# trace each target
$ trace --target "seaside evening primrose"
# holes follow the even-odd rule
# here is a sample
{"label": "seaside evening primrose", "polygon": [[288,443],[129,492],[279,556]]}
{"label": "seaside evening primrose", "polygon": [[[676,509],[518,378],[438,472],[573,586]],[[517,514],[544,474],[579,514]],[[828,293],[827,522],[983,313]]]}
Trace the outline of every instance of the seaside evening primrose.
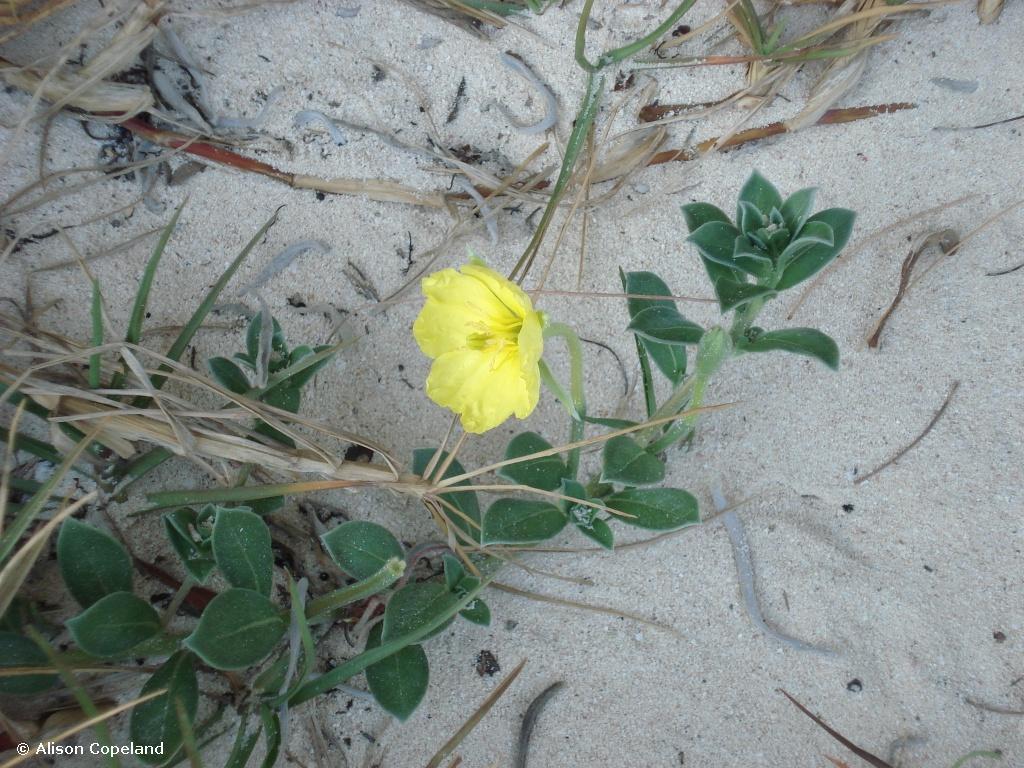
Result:
{"label": "seaside evening primrose", "polygon": [[537,405],[540,385],[540,361],[543,350],[544,315],[533,308],[530,298],[520,287],[489,268],[481,261],[475,259],[458,271],[448,268],[426,277],[420,286],[426,301],[413,326],[414,336],[422,351],[434,361],[426,383],[426,393],[434,402],[459,414],[463,428],[470,433],[483,433],[498,426],[514,414],[519,420],[528,417]]}

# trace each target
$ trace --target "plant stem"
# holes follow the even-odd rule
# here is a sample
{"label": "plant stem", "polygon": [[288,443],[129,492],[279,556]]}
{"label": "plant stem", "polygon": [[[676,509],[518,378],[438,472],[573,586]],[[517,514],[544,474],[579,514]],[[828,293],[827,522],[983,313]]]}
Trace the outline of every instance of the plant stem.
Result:
{"label": "plant stem", "polygon": [[[570,326],[562,323],[551,323],[545,330],[546,338],[560,337],[565,340],[570,358],[570,393],[577,418],[572,418],[570,442],[574,443],[582,440],[584,431],[584,420],[586,412],[585,392],[583,378],[583,368],[582,347],[578,336]],[[579,464],[579,448],[575,448],[568,453],[567,464],[571,477],[576,478]]]}
{"label": "plant stem", "polygon": [[186,575],[168,606],[161,620],[161,626],[166,629],[177,613],[192,588],[196,583],[191,576]]}
{"label": "plant stem", "polygon": [[306,608],[306,617],[308,622],[313,623],[320,617],[329,618],[328,614],[341,607],[366,598],[392,585],[402,576],[405,570],[405,562],[396,558],[392,558],[376,573],[368,578],[351,585],[341,588],[310,601]]}

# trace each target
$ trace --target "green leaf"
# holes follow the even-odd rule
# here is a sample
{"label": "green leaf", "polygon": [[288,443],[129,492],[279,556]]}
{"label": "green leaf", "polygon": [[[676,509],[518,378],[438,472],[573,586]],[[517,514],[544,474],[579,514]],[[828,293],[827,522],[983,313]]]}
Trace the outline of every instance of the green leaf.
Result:
{"label": "green leaf", "polygon": [[698,343],[705,329],[695,323],[688,320],[673,307],[656,306],[645,309],[638,313],[627,329],[646,339],[666,344],[674,344],[681,345]]}
{"label": "green leaf", "polygon": [[385,528],[378,524],[366,521],[348,521],[323,534],[321,540],[332,559],[349,575],[359,580],[363,580],[375,574],[392,558],[404,559],[404,550],[396,538]]}
{"label": "green leaf", "polygon": [[737,223],[741,232],[745,235],[756,232],[766,226],[765,215],[757,206],[750,202],[741,200],[738,204],[738,214]]}
{"label": "green leaf", "polygon": [[243,669],[260,661],[272,651],[286,631],[287,624],[280,611],[267,597],[248,589],[232,588],[216,596],[206,607],[195,630],[184,640],[184,644],[205,662],[216,669],[227,670]]}
{"label": "green leaf", "polygon": [[[187,322],[165,355],[172,360],[177,361],[191,342],[195,334],[203,324],[215,305],[222,292],[251,251],[263,238],[267,231],[277,222],[277,212],[263,225],[230,264],[207,293],[200,305]],[[152,380],[155,387],[161,388],[165,380],[165,376],[153,376]],[[172,370],[167,364],[161,364],[160,371]]]}
{"label": "green leaf", "polygon": [[833,245],[818,244],[804,251],[793,259],[785,269],[776,287],[780,291],[790,288],[812,276],[834,259],[848,242],[856,215],[853,211],[839,208],[833,208],[818,212],[809,218],[804,230],[813,222],[821,222],[829,226],[833,232],[834,241]]}
{"label": "green leaf", "polygon": [[604,502],[606,506],[632,516],[617,518],[622,522],[636,527],[661,531],[672,530],[699,523],[698,502],[688,491],[666,488],[654,488],[652,489],[628,489],[607,497]]}
{"label": "green leaf", "polygon": [[[444,584],[435,581],[408,583],[396,591],[388,602],[383,621],[382,641],[387,642],[417,631],[451,609],[460,599],[460,595],[448,590]],[[443,631],[454,617],[443,623],[421,639],[425,640]]]}
{"label": "green leaf", "polygon": [[[748,202],[752,204],[763,214],[768,215],[773,208],[782,209],[783,202],[780,194],[774,186],[765,177],[755,170],[742,187],[738,199],[739,203]],[[737,221],[741,214],[737,213]]]}
{"label": "green leaf", "polygon": [[816,358],[833,370],[837,370],[839,365],[839,351],[836,342],[825,333],[812,328],[792,328],[783,330],[762,332],[752,339],[740,342],[740,348],[746,352],[762,352],[778,350]]}
{"label": "green leaf", "polygon": [[[0,670],[10,667],[49,667],[50,663],[45,652],[30,639],[11,632],[0,632]],[[54,674],[41,674],[10,676],[3,676],[0,671],[0,695],[32,695],[47,691],[56,683],[58,676]]]}
{"label": "green leaf", "polygon": [[205,583],[215,566],[210,540],[199,535],[199,525],[197,513],[191,508],[184,507],[163,515],[165,530],[172,547],[178,555],[187,574],[198,583]]}
{"label": "green leaf", "polygon": [[454,591],[466,575],[466,571],[460,560],[452,554],[446,553],[442,559],[446,586],[450,591]]}
{"label": "green leaf", "polygon": [[130,557],[121,544],[104,531],[69,517],[62,523],[57,543],[57,557],[63,579],[73,597],[83,608],[87,608],[107,595],[117,592],[131,592],[133,571]]}
{"label": "green leaf", "polygon": [[[300,389],[312,380],[316,374],[331,362],[331,356],[327,356],[290,376],[287,381],[293,388]],[[288,362],[289,367],[294,366],[302,360],[331,348],[329,345],[322,345],[312,348],[306,345],[302,345],[291,351]]]}
{"label": "green leaf", "polygon": [[737,284],[728,285],[726,290],[718,294],[723,311],[728,311],[741,306],[756,298],[771,296],[775,294],[776,290],[768,286],[761,286],[748,283]]}
{"label": "green leaf", "polygon": [[474,624],[482,626],[489,626],[491,621],[491,613],[489,607],[482,598],[477,598],[464,609],[459,612],[460,616]]}
{"label": "green leaf", "polygon": [[211,375],[217,383],[236,394],[246,394],[250,388],[250,384],[245,374],[233,361],[223,357],[214,357],[207,360],[207,365]]}
{"label": "green leaf", "polygon": [[705,223],[713,221],[731,223],[729,217],[720,209],[709,203],[698,202],[682,205],[681,209],[689,232],[693,232]]}
{"label": "green leaf", "polygon": [[[480,528],[481,514],[476,492],[457,492],[445,494],[437,494],[476,524],[470,524],[462,516],[445,509],[445,513],[454,525],[475,541],[480,541]],[[436,450],[429,448],[423,448],[413,451],[412,471],[418,475],[422,475]],[[455,459],[447,468],[442,479],[464,474],[466,469]],[[442,453],[433,471],[447,461],[447,453]],[[463,480],[454,485],[465,486],[471,484],[471,480]]]}
{"label": "green leaf", "polygon": [[293,413],[297,413],[301,403],[301,391],[297,388],[291,385],[290,381],[279,384],[268,390],[260,396],[260,400],[265,403],[280,409]]}
{"label": "green leaf", "polygon": [[[610,527],[603,519],[597,517],[598,511],[595,507],[580,503],[563,500],[562,504],[570,520],[580,532],[597,543],[603,548],[612,550],[614,545],[614,536]],[[588,501],[596,501],[603,504],[600,500],[589,498],[584,487],[578,481],[568,480],[563,482],[561,491],[563,495],[578,499],[584,499]]]}
{"label": "green leaf", "polygon": [[179,711],[183,713],[188,724],[194,724],[198,705],[198,684],[192,655],[184,651],[177,651],[150,677],[139,694],[143,696],[165,688],[167,692],[133,707],[130,720],[131,743],[143,746],[162,747],[159,754],[140,755],[139,760],[154,765],[160,764],[177,751],[183,742],[183,736]]}
{"label": "green leaf", "polygon": [[742,235],[736,238],[734,246],[734,261],[741,270],[761,280],[768,280],[773,273],[774,267],[771,259],[766,252],[751,243],[748,237]]}
{"label": "green leaf", "polygon": [[733,256],[736,238],[741,235],[740,230],[728,222],[710,221],[701,226],[688,236],[687,240],[693,243],[704,257],[716,263],[734,270],[736,265]]}
{"label": "green leaf", "polygon": [[220,571],[232,586],[251,590],[266,596],[270,595],[273,578],[273,560],[270,531],[267,525],[258,515],[243,507],[231,508],[217,508],[211,541],[214,558]]}
{"label": "green leaf", "polygon": [[616,482],[631,486],[652,484],[661,481],[664,477],[665,468],[663,462],[645,450],[630,435],[620,435],[605,441],[602,453],[603,468],[601,478],[602,482]]}
{"label": "green leaf", "polygon": [[[662,373],[674,384],[678,384],[685,375],[687,363],[686,350],[683,346],[662,344],[645,338],[638,338],[637,341]],[[623,273],[620,268],[620,277],[625,293],[639,295],[659,295],[670,296],[671,292],[665,283],[654,273],[643,271]],[[631,321],[639,313],[648,308],[657,306],[675,308],[675,302],[669,299],[641,299],[629,298],[627,304]]]}
{"label": "green leaf", "polygon": [[[401,721],[405,721],[415,710],[423,699],[429,685],[429,667],[427,657],[421,645],[415,644],[406,646],[397,652],[374,664],[367,667],[365,673],[370,691],[383,709]],[[378,623],[371,631],[366,644],[366,649],[376,648],[381,644],[382,624]]]}
{"label": "green leaf", "polygon": [[488,509],[483,520],[482,543],[487,544],[521,544],[538,542],[552,537],[561,531],[567,521],[565,516],[559,508],[546,502],[530,501],[515,499],[498,499]]}
{"label": "green leaf", "polygon": [[834,246],[834,234],[830,226],[822,222],[814,221],[807,223],[799,237],[792,239],[779,257],[781,263],[785,265],[802,254],[809,249],[819,244],[829,247]]}
{"label": "green leaf", "polygon": [[[559,487],[563,477],[567,476],[568,470],[565,464],[557,454],[555,454],[504,466],[498,470],[498,475],[513,482],[544,490],[552,490]],[[551,449],[551,445],[535,432],[525,432],[512,438],[508,445],[505,455],[506,460],[512,459]]]}
{"label": "green leaf", "polygon": [[800,233],[801,229],[811,213],[818,188],[810,187],[795,192],[786,199],[780,209],[785,225],[795,240]]}
{"label": "green leaf", "polygon": [[66,622],[71,636],[78,646],[88,654],[102,658],[111,658],[123,655],[133,647],[159,633],[161,628],[159,615],[148,602],[126,591],[109,594],[93,604],[82,613]]}
{"label": "green leaf", "polygon": [[[246,335],[246,345],[247,357],[254,362],[258,359],[262,334],[262,311],[257,313],[251,318]],[[272,317],[271,319],[273,331],[272,333],[271,348],[273,352],[284,353],[287,348],[287,343],[282,329],[277,319]]]}

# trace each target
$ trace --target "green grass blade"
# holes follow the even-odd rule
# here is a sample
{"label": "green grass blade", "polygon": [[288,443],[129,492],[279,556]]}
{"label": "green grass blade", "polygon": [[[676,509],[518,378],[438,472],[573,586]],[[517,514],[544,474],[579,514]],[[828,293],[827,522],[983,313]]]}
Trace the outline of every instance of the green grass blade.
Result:
{"label": "green grass blade", "polygon": [[167,226],[163,230],[147,263],[136,294],[125,338],[128,343],[137,344],[140,340],[143,321],[156,272],[170,237],[176,226],[183,209],[187,202],[187,198],[178,207]]}
{"label": "green grass blade", "polygon": [[[103,317],[103,302],[98,280],[93,279],[92,284],[93,285],[91,311],[92,335],[92,345],[99,348],[104,342]],[[99,389],[101,382],[101,357],[98,353],[89,357],[88,383],[91,389]]]}
{"label": "green grass blade", "polygon": [[[246,258],[267,232],[277,221],[278,212],[276,210],[273,215],[260,229],[228,267],[210,290],[172,345],[165,357],[178,361],[196,333],[202,325],[219,298],[222,292]],[[152,376],[152,384],[159,389],[165,381],[165,377],[159,376]],[[165,366],[160,366],[164,370],[171,370]]]}

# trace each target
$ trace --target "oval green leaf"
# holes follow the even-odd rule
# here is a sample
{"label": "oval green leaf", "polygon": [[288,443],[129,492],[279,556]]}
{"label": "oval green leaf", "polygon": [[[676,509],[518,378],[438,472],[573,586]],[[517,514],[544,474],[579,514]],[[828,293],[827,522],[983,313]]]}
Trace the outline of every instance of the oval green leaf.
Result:
{"label": "oval green leaf", "polygon": [[[783,202],[780,194],[773,184],[766,179],[762,174],[754,170],[741,189],[738,199],[739,203],[747,202],[752,204],[761,212],[766,215],[770,214],[773,208],[778,209],[782,208]],[[740,218],[739,212],[736,220]]]}
{"label": "oval green leaf", "polygon": [[[405,721],[415,710],[423,699],[429,685],[429,666],[427,657],[421,645],[416,644],[405,647],[381,661],[367,667],[365,673],[370,691],[383,709],[401,721]],[[371,631],[366,644],[366,651],[377,647],[381,644],[382,624],[378,623]]]}
{"label": "oval green leaf", "polygon": [[753,341],[746,341],[741,348],[747,352],[763,352],[777,350],[812,357],[821,361],[833,370],[837,370],[839,365],[839,350],[835,341],[825,333],[812,328],[793,328],[775,331],[761,332]]}
{"label": "oval green leaf", "polygon": [[[544,490],[553,490],[559,487],[561,480],[569,473],[566,466],[557,453],[504,466],[498,471],[499,475],[513,482]],[[538,434],[533,432],[526,432],[515,436],[509,443],[505,455],[506,460],[513,459],[550,449],[553,447]]]}
{"label": "oval green leaf", "polygon": [[[672,382],[678,384],[685,375],[687,363],[686,349],[679,345],[662,344],[642,337],[637,337],[637,341],[654,362],[657,368]],[[657,296],[670,296],[671,292],[662,279],[654,273],[642,271],[623,273],[620,268],[620,276],[624,290],[627,294]],[[675,302],[669,299],[650,299],[628,298],[627,305],[631,321],[642,311],[650,307],[659,306],[675,309]]]}
{"label": "oval green leaf", "polygon": [[232,586],[251,590],[266,596],[270,595],[273,577],[273,560],[270,531],[267,525],[258,515],[243,507],[233,508],[217,508],[213,531],[211,538],[213,555],[220,571]]}
{"label": "oval green leaf", "polygon": [[628,485],[646,485],[658,482],[664,478],[665,468],[663,462],[642,448],[634,439],[627,435],[620,435],[606,441],[602,453],[603,465],[602,482],[616,482]]}
{"label": "oval green leaf", "polygon": [[628,489],[607,497],[604,502],[606,506],[632,516],[618,518],[621,522],[640,528],[662,531],[673,530],[699,522],[698,502],[688,491],[666,488],[654,488],[652,489]]}
{"label": "oval green leaf", "polygon": [[187,573],[198,583],[205,583],[215,566],[210,542],[201,538],[197,528],[199,524],[197,514],[193,509],[185,507],[163,515],[165,531],[173,548],[178,555]]}
{"label": "oval green leaf", "polygon": [[[451,609],[460,599],[460,595],[447,589],[446,585],[438,582],[414,582],[405,585],[394,593],[389,601],[384,615],[382,637],[384,642],[389,642],[414,632]],[[454,615],[422,639],[435,636],[450,624]]]}
{"label": "oval green leaf", "polygon": [[132,592],[132,565],[128,554],[119,542],[99,529],[69,517],[62,523],[57,543],[57,557],[63,580],[74,598],[83,608],[87,608],[107,595],[117,592]]}
{"label": "oval green leaf", "polygon": [[81,649],[91,655],[103,658],[111,658],[123,655],[135,646],[159,633],[161,628],[159,615],[148,602],[126,591],[111,593],[94,603],[81,614],[66,622],[72,638]]}
{"label": "oval green leaf", "polygon": [[227,670],[243,669],[260,661],[272,651],[286,631],[287,624],[280,611],[267,597],[248,589],[232,588],[216,596],[206,607],[195,630],[185,639],[184,644],[205,662],[216,669]]}
{"label": "oval green leaf", "polygon": [[139,759],[152,765],[163,763],[181,747],[183,739],[180,711],[190,725],[194,723],[198,706],[198,685],[192,654],[180,650],[167,660],[142,687],[140,697],[165,688],[166,693],[144,702],[133,708],[130,721],[131,742],[143,746],[162,747],[159,754],[140,754]]}
{"label": "oval green leaf", "polygon": [[[50,663],[45,652],[30,639],[12,632],[0,632],[0,670],[10,667],[49,667]],[[9,695],[31,695],[41,693],[50,689],[58,679],[56,674],[4,676],[0,672],[0,694]]]}
{"label": "oval green leaf", "polygon": [[546,502],[530,501],[515,499],[499,499],[490,506],[483,519],[482,542],[486,544],[517,544],[534,543],[548,539],[560,532],[567,522],[565,514],[557,507]]}
{"label": "oval green leaf", "polygon": [[812,222],[821,222],[829,226],[833,233],[833,245],[819,244],[805,250],[793,259],[785,269],[776,287],[780,291],[794,286],[812,276],[834,259],[848,242],[856,215],[853,211],[839,208],[822,210],[810,217],[804,229]]}
{"label": "oval green leaf", "polygon": [[708,221],[688,236],[687,240],[693,243],[704,257],[714,262],[730,268],[735,268],[733,257],[735,240],[742,232],[730,223],[718,221]]}
{"label": "oval green leaf", "polygon": [[714,221],[730,223],[730,219],[722,210],[711,204],[702,202],[684,204],[681,209],[688,229],[691,233],[707,222]]}
{"label": "oval green leaf", "polygon": [[641,310],[628,326],[629,330],[644,338],[665,344],[694,344],[698,343],[705,329],[695,323],[688,320],[673,307],[656,306]]}
{"label": "oval green leaf", "polygon": [[229,359],[222,357],[212,357],[207,360],[207,365],[211,375],[217,383],[236,394],[245,394],[250,388],[249,380],[239,366]]}
{"label": "oval green leaf", "polygon": [[392,558],[404,559],[404,550],[396,538],[385,528],[378,524],[366,521],[347,521],[326,533],[320,538],[331,558],[349,575],[359,580],[366,579],[375,574]]}

